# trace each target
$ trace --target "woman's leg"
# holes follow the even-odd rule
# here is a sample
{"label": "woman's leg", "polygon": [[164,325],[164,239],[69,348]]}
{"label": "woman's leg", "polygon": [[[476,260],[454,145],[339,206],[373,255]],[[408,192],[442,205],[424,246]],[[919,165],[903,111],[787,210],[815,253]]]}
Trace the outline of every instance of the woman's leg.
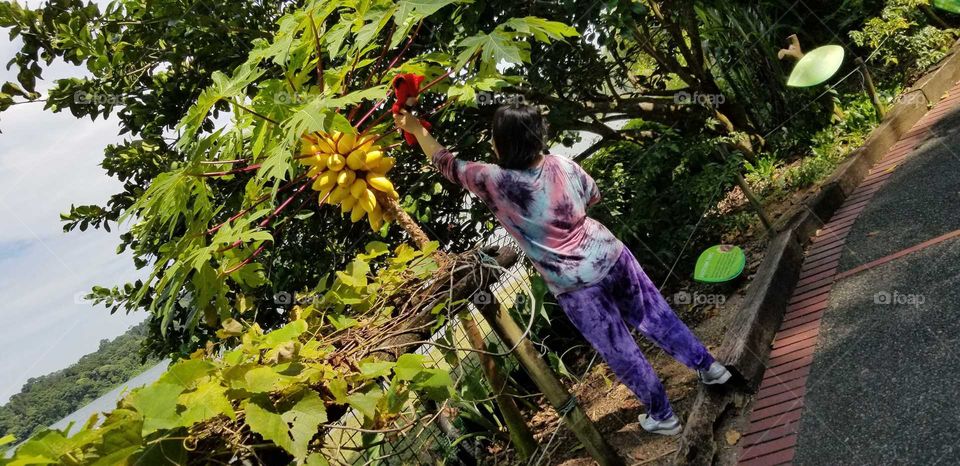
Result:
{"label": "woman's leg", "polygon": [[626,271],[623,283],[616,285],[613,289],[616,293],[615,297],[624,319],[676,360],[694,370],[707,370],[714,360],[702,343],[677,316],[627,248],[623,252],[630,257],[620,257]]}
{"label": "woman's leg", "polygon": [[636,395],[645,406],[650,416],[656,420],[663,420],[671,417],[673,413],[665,390],[653,369],[644,357],[615,304],[609,297],[609,291],[599,284],[582,289],[560,294],[557,298],[564,311],[574,325],[599,353],[619,379]]}

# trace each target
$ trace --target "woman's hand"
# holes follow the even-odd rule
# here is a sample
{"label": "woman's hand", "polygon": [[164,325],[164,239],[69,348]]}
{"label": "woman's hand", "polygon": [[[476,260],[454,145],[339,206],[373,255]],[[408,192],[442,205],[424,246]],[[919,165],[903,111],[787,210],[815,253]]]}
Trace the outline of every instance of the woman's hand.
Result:
{"label": "woman's hand", "polygon": [[419,138],[419,137],[424,129],[418,118],[412,115],[406,110],[401,110],[401,113],[394,116],[395,125],[400,129],[409,133],[410,133]]}
{"label": "woman's hand", "polygon": [[431,157],[444,147],[432,137],[417,118],[405,110],[401,110],[400,114],[394,116],[396,126],[402,130],[412,134],[415,136],[421,148],[428,158]]}

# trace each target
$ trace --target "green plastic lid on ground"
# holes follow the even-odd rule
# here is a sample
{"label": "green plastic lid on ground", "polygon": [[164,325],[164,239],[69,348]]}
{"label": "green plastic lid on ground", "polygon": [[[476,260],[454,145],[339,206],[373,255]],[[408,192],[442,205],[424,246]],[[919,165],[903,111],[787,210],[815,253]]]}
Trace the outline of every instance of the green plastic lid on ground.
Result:
{"label": "green plastic lid on ground", "polygon": [[844,48],[838,45],[827,45],[815,49],[807,53],[798,61],[790,75],[787,85],[793,87],[810,87],[823,83],[836,74],[842,64],[844,57]]}
{"label": "green plastic lid on ground", "polygon": [[933,0],[932,5],[937,8],[948,12],[960,14],[960,0]]}
{"label": "green plastic lid on ground", "polygon": [[712,283],[720,283],[729,281],[739,276],[744,269],[746,260],[745,255],[740,247],[732,245],[716,245],[705,250],[699,257],[696,264],[694,274],[694,279],[701,282]]}

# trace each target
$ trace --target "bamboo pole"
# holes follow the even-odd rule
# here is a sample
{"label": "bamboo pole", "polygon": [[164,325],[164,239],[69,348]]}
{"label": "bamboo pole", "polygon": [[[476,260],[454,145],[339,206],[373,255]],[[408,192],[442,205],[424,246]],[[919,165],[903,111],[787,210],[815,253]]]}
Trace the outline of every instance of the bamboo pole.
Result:
{"label": "bamboo pole", "polygon": [[740,188],[756,212],[763,225],[771,238],[776,236],[777,232],[773,225],[762,204],[749,186],[741,174],[739,172],[735,173],[737,183]]}
{"label": "bamboo pole", "polygon": [[[504,392],[507,382],[501,373],[494,359],[491,355],[483,353],[477,353],[479,357],[483,371],[489,383],[508,429],[512,442],[522,460],[528,460],[537,449],[538,445],[531,431],[517,405],[514,398]],[[473,348],[479,350],[486,350],[485,340],[475,320],[464,315],[460,320],[464,330]]]}
{"label": "bamboo pole", "polygon": [[918,5],[918,8],[938,27],[945,30],[950,31],[952,28],[938,15],[934,11],[929,5]]}
{"label": "bamboo pole", "polygon": [[[735,179],[737,184],[757,214],[759,218],[770,238],[773,238],[778,233],[772,221],[760,201],[738,170],[735,174]],[[729,153],[726,147],[722,144],[718,146],[722,155],[721,160],[724,161],[729,157]]]}
{"label": "bamboo pole", "polygon": [[885,115],[886,110],[880,98],[873,81],[872,76],[864,61],[859,56],[854,60],[863,73],[866,91],[876,112],[878,121],[882,120]]}
{"label": "bamboo pole", "polygon": [[[537,450],[538,445],[533,436],[532,432],[513,398],[503,393],[507,381],[491,356],[478,351],[483,372],[492,390],[505,422],[512,442],[520,456],[524,459],[528,458]],[[395,220],[421,250],[431,240],[417,222],[404,211],[397,200],[388,196],[379,196],[378,200],[388,217]],[[462,326],[472,347],[477,350],[485,351],[484,339],[475,321],[467,316],[461,318]],[[438,262],[447,260],[445,252],[436,251]],[[495,278],[487,275],[481,281]],[[484,289],[489,285],[484,283],[480,289]]]}
{"label": "bamboo pole", "polygon": [[515,321],[506,311],[489,291],[480,291],[489,294],[488,299],[474,299],[475,304],[479,301],[487,303],[477,305],[481,313],[494,329],[503,342],[510,347],[515,347],[514,354],[538,387],[596,462],[601,466],[622,466],[626,463],[605,440],[574,397],[566,389]]}

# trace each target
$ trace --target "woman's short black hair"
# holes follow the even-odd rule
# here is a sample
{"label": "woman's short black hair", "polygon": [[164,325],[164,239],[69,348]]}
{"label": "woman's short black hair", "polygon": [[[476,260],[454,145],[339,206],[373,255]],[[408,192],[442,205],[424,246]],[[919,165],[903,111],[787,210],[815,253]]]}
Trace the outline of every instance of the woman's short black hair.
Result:
{"label": "woman's short black hair", "polygon": [[499,107],[493,117],[492,133],[493,139],[498,155],[497,163],[504,168],[513,169],[526,169],[531,167],[545,148],[545,142],[547,130],[545,122],[538,108],[530,105],[519,104],[511,104]]}

